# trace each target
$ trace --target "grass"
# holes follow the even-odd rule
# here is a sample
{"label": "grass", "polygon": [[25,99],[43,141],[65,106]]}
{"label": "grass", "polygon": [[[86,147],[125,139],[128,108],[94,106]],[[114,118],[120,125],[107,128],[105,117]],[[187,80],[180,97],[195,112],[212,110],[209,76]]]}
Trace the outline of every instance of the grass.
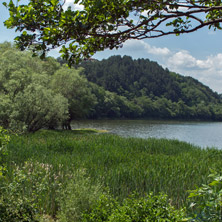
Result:
{"label": "grass", "polygon": [[[156,139],[123,138],[115,135],[105,134],[94,134],[95,131],[90,129],[84,130],[66,131],[52,131],[42,130],[37,133],[17,136],[13,136],[8,146],[9,152],[7,158],[7,165],[13,179],[13,170],[17,167],[21,169],[26,165],[32,163],[40,168],[43,166],[44,170],[44,176],[49,174],[45,187],[49,183],[50,189],[46,188],[44,192],[44,197],[41,203],[45,206],[44,214],[55,215],[59,205],[56,201],[57,190],[59,186],[53,186],[56,177],[57,179],[56,184],[62,187],[72,178],[73,172],[83,168],[93,184],[98,182],[104,186],[109,188],[110,192],[121,201],[136,190],[141,196],[152,191],[156,194],[160,192],[166,193],[170,197],[172,204],[179,208],[186,205],[186,200],[188,195],[187,190],[195,189],[195,187],[209,182],[208,176],[211,169],[222,170],[222,151],[215,149],[203,149],[184,142],[180,142],[176,140]],[[28,173],[29,166],[25,166],[24,174]],[[46,173],[46,166],[50,167],[50,171]],[[45,176],[39,180],[45,181]],[[26,186],[29,186],[27,182]]]}

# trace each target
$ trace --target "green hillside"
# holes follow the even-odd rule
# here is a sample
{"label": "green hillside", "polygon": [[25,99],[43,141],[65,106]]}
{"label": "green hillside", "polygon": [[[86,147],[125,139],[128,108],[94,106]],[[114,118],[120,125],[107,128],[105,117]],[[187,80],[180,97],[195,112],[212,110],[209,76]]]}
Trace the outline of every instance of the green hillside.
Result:
{"label": "green hillside", "polygon": [[164,97],[171,100],[173,102],[177,102],[181,99],[187,105],[193,105],[201,102],[210,103],[218,103],[220,99],[218,94],[214,92],[208,87],[199,82],[195,79],[191,77],[185,77],[171,72],[167,69],[163,69],[159,64],[148,59],[142,59],[134,60],[128,56],[120,57],[122,56],[113,56],[108,59],[100,61],[85,62],[81,65],[85,68],[85,74],[88,80],[102,86],[107,90],[126,97],[129,99],[142,96],[147,96],[151,98],[155,96],[158,97]]}
{"label": "green hillside", "polygon": [[208,87],[204,85],[197,80],[191,77],[187,77],[171,72],[167,69],[163,69],[159,64],[148,59],[140,59],[134,60],[128,56],[113,56],[109,58],[99,61],[95,60],[82,62],[81,66],[84,67],[84,74],[88,80],[121,97],[121,98],[133,103],[132,105],[134,110],[129,115],[127,114],[122,116],[131,117],[141,117],[172,118],[207,119],[221,119],[220,111],[221,99],[219,95]]}

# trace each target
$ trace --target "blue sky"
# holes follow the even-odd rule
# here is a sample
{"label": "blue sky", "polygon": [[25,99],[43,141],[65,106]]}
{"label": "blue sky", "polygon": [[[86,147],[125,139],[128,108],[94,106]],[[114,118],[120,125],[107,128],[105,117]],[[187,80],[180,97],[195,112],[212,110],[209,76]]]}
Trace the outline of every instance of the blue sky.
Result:
{"label": "blue sky", "polygon": [[[120,50],[107,50],[98,53],[93,57],[100,60],[104,58],[108,58],[112,55],[129,55],[135,59],[140,58],[147,58],[151,60],[156,61],[165,68],[166,67],[170,70],[185,76],[192,76],[219,93],[222,93],[222,31],[214,31],[204,28],[193,33],[181,35],[182,36],[167,36],[155,39],[139,40],[128,40]],[[3,21],[8,18],[8,13],[4,6],[0,3],[0,42],[8,41],[12,42],[16,34],[14,30],[8,30],[3,26]],[[59,55],[56,50],[49,54],[58,58]],[[67,0],[68,4],[71,0]]]}

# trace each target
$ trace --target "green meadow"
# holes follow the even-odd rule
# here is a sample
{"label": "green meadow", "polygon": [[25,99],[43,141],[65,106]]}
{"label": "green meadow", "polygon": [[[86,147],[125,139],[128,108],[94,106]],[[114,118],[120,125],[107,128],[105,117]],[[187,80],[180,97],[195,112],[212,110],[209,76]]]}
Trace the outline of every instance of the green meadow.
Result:
{"label": "green meadow", "polygon": [[[203,149],[184,142],[180,142],[176,140],[154,139],[124,138],[106,133],[95,133],[95,130],[86,129],[84,130],[62,131],[55,131],[41,130],[32,134],[25,134],[17,136],[12,135],[10,143],[8,145],[8,154],[5,158],[7,172],[5,182],[10,187],[4,192],[9,192],[9,203],[10,197],[16,201],[27,202],[33,207],[39,215],[46,215],[53,220],[62,215],[62,211],[67,210],[68,196],[73,193],[81,200],[97,198],[102,193],[107,192],[113,198],[120,203],[136,192],[138,198],[150,193],[156,195],[160,193],[167,194],[170,204],[177,209],[185,207],[189,208],[188,190],[193,190],[197,187],[210,182],[208,175],[214,170],[219,171],[222,167],[222,151],[215,149]],[[70,182],[72,185],[69,191]]]}

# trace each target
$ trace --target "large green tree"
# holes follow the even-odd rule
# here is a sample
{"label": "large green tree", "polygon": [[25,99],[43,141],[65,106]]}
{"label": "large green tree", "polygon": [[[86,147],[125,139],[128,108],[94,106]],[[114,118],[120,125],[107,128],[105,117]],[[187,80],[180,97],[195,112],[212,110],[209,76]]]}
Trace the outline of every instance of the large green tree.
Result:
{"label": "large green tree", "polygon": [[28,47],[32,47],[34,53],[39,52],[43,58],[46,52],[52,48],[62,46],[60,51],[62,55],[70,64],[91,56],[97,51],[101,51],[107,48],[119,48],[127,39],[136,39],[153,38],[173,34],[189,33],[206,26],[215,29],[221,29],[222,15],[222,0],[167,0],[117,0],[113,1],[101,0],[73,0],[73,3],[83,5],[83,10],[76,10],[71,7],[64,8],[65,0],[33,0],[25,1],[25,4],[20,3],[20,0],[10,0],[9,4],[3,3],[8,9],[10,13],[10,17],[5,22],[6,28],[16,28],[16,31],[22,32],[20,36],[16,37],[16,41],[20,48],[24,50]]}
{"label": "large green tree", "polygon": [[41,61],[40,59],[33,59],[29,52],[20,52],[8,43],[0,44],[0,124],[6,128],[12,128],[16,130],[26,130],[30,132],[36,131],[44,127],[55,127],[68,118],[68,100],[59,93],[55,93],[49,86],[53,69],[57,68],[53,65],[58,64],[50,58],[45,61]]}
{"label": "large green tree", "polygon": [[38,84],[32,83],[25,88],[23,92],[19,92],[16,96],[14,100],[15,101],[12,107],[12,111],[10,115],[10,127],[14,129],[19,129],[26,130],[29,132],[34,132],[45,127],[49,127],[53,128],[57,126],[61,123],[68,118],[68,103],[66,99],[60,94],[56,94],[50,89],[48,89],[43,86]]}

